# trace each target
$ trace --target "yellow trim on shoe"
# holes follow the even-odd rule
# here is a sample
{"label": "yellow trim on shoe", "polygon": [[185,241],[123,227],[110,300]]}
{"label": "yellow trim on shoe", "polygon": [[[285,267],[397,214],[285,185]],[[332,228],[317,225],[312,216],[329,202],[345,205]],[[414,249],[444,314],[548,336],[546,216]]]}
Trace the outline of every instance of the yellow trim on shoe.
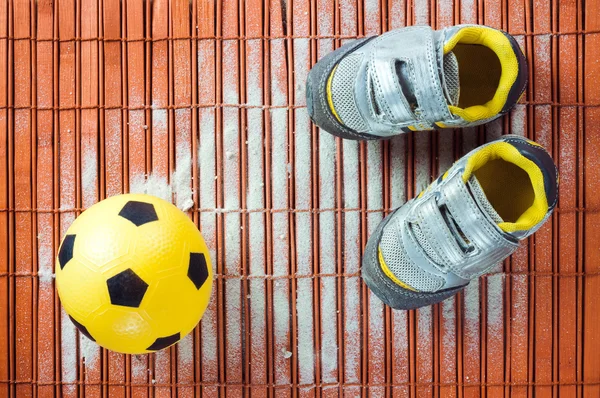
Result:
{"label": "yellow trim on shoe", "polygon": [[385,274],[385,275],[398,285],[403,288],[414,292],[418,292],[418,290],[417,290],[405,283],[399,280],[392,272],[387,266],[385,262],[380,248],[378,246],[378,257],[381,269]]}
{"label": "yellow trim on shoe", "polygon": [[[462,180],[466,183],[470,179],[474,172],[491,160],[502,159],[517,166],[526,172],[529,176],[534,194],[534,199],[532,205],[514,222],[503,222],[498,224],[499,228],[506,232],[524,231],[532,228],[542,221],[548,211],[548,203],[544,183],[544,178],[541,170],[534,162],[528,159],[519,152],[514,146],[507,142],[496,142],[482,148],[468,158]],[[526,142],[533,144],[532,140]]]}
{"label": "yellow trim on shoe", "polygon": [[328,78],[326,86],[326,92],[328,104],[332,113],[338,121],[339,123],[343,124],[342,120],[341,119],[337,113],[334,107],[333,102],[331,90],[332,80],[335,72],[338,66],[339,65],[336,65],[331,72],[329,77]]}
{"label": "yellow trim on shoe", "polygon": [[497,56],[501,65],[502,71],[498,87],[493,98],[485,104],[472,106],[463,109],[456,106],[448,106],[450,112],[468,122],[473,122],[490,118],[499,113],[505,105],[510,91],[518,76],[519,68],[518,60],[509,40],[502,32],[491,28],[478,26],[461,28],[444,46],[444,54],[451,52],[458,43],[483,45],[491,49]]}
{"label": "yellow trim on shoe", "polygon": [[533,141],[528,140],[528,142],[527,140],[528,144],[542,148],[544,148],[543,146]]}

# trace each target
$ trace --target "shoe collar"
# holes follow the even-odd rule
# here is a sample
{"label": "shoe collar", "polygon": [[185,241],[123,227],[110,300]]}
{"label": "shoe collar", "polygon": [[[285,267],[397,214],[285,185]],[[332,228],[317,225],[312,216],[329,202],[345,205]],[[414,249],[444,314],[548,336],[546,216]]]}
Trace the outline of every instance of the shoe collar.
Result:
{"label": "shoe collar", "polygon": [[443,55],[450,53],[455,48],[457,44],[470,44],[481,45],[489,48],[495,53],[499,60],[501,65],[502,71],[499,83],[493,98],[484,104],[471,106],[465,108],[450,105],[449,109],[451,113],[467,122],[476,122],[486,120],[494,117],[503,110],[507,102],[511,90],[517,81],[519,73],[519,60],[516,53],[519,49],[514,48],[508,36],[502,31],[484,26],[472,25],[465,25],[452,28],[447,30],[449,34],[444,43],[443,48]]}
{"label": "shoe collar", "polygon": [[[546,218],[551,209],[548,202],[548,197],[546,193],[545,178],[543,171],[535,162],[524,155],[513,145],[509,142],[503,141],[497,141],[484,146],[471,155],[467,157],[462,174],[462,181],[466,184],[476,171],[492,160],[501,159],[508,163],[512,163],[526,172],[529,177],[533,191],[534,198],[530,207],[526,210],[514,222],[502,222],[498,224],[498,227],[505,232],[510,233],[520,238],[529,235],[534,232],[537,228]],[[529,141],[519,140],[530,144],[542,148],[538,145]],[[508,201],[513,198],[507,198]]]}

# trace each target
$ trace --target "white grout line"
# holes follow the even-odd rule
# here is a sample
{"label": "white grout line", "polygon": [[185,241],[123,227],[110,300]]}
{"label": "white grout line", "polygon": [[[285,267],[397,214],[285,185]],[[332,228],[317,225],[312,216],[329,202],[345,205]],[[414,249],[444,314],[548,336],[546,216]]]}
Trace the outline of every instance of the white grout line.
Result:
{"label": "white grout line", "polygon": [[[274,371],[274,381],[276,385],[286,385],[291,383],[290,360],[284,357],[284,353],[292,351],[290,337],[291,333],[290,312],[290,280],[280,280],[273,283],[273,295]],[[286,109],[277,108],[270,110],[271,134],[271,160],[272,204],[273,208],[289,208],[288,197],[289,175],[287,167],[289,163],[288,156],[288,113]],[[278,276],[289,276],[290,259],[289,226],[289,213],[273,213],[272,218],[272,235],[273,275]],[[280,39],[271,41],[271,104],[275,106],[285,106],[289,102],[286,94],[287,82],[283,73],[285,62],[285,42]]]}
{"label": "white grout line", "polygon": [[[177,353],[177,376],[178,380],[184,383],[194,380],[194,345],[193,332],[183,337],[176,345]],[[180,396],[187,396],[192,392],[189,387],[188,387],[179,391]],[[132,360],[132,373],[133,371],[133,358]]]}
{"label": "white grout line", "polygon": [[[82,199],[83,207],[86,208],[92,205],[97,201],[98,187],[97,153],[95,153],[96,148],[90,148],[86,147],[82,149],[82,156],[81,160],[82,164],[81,176],[82,184]],[[80,333],[79,336],[80,358],[84,360],[86,368],[91,369],[95,369],[99,366],[100,352],[100,347],[85,336]],[[82,141],[82,147],[85,145]]]}
{"label": "white grout line", "polygon": [[[337,290],[336,277],[323,277],[321,281],[320,329],[321,333],[321,379],[323,383],[333,383],[338,381],[338,355]],[[319,208],[336,208],[336,142],[335,137],[325,131],[319,129],[317,132],[319,140]],[[336,273],[337,269],[337,244],[337,225],[336,214],[332,212],[319,214],[319,233],[320,273]],[[329,2],[318,2],[319,14],[324,17],[318,18],[318,30],[321,35],[333,35],[332,17]],[[331,39],[319,41],[318,56],[322,57],[333,50],[333,43]]]}
{"label": "white grout line", "polygon": [[[362,344],[360,327],[361,323],[361,281],[359,277],[351,277],[345,279],[344,302],[344,378],[347,382],[360,383],[361,355],[361,348]],[[355,208],[360,206],[359,167],[359,144],[355,141],[344,141],[343,146],[343,180],[344,208]],[[352,213],[344,213],[344,273],[357,273],[360,269],[361,254],[360,233],[360,213],[350,212]]]}
{"label": "white grout line", "polygon": [[477,23],[478,16],[477,15],[477,0],[462,0],[459,2],[461,21],[460,19],[460,23]]}
{"label": "white grout line", "polygon": [[[223,192],[225,209],[240,208],[240,154],[239,139],[240,135],[238,109],[226,108],[223,111]],[[228,382],[242,382],[242,367],[241,282],[237,280],[227,280],[224,282],[225,288],[225,305],[226,353],[225,357]],[[240,214],[228,213],[223,215],[224,221],[224,272],[229,275],[239,275],[241,270],[241,229]],[[235,104],[239,103],[239,97],[237,79],[227,77],[236,75],[238,62],[238,43],[233,41],[223,42],[223,102]]]}
{"label": "white grout line", "polygon": [[[61,341],[61,364],[62,380],[66,382],[73,382],[77,381],[78,358],[77,355],[77,340],[76,329],[62,306],[61,308],[61,331],[60,335]],[[62,151],[60,158],[60,203],[61,207],[75,205],[75,178],[69,178],[69,172],[75,170],[75,160],[74,153],[69,151]],[[60,220],[60,236],[63,237],[71,224],[75,220],[75,215],[66,213],[61,215]],[[70,394],[75,392],[75,385],[65,385],[64,390]]]}
{"label": "white grout line", "polygon": [[[215,109],[200,109],[198,121],[199,131],[198,151],[199,207],[209,206],[211,208],[216,208],[216,172]],[[201,338],[202,381],[217,382],[218,378],[217,304],[216,285],[213,281],[213,289],[209,305],[200,323],[202,340]],[[207,245],[210,255],[214,274],[216,274],[217,264],[216,251],[217,245],[216,222],[216,215],[211,213],[200,213],[199,218],[200,229]],[[199,82],[206,78],[211,78],[213,72],[212,68],[214,55],[214,44],[206,41],[198,41],[198,76]],[[206,85],[199,84],[199,102],[214,100],[214,92],[208,89]]]}
{"label": "white grout line", "polygon": [[[369,317],[368,321],[369,327],[368,350],[369,366],[374,366],[377,371],[369,375],[369,382],[381,383],[385,382],[385,372],[383,372],[385,365],[385,323],[384,325],[385,306],[375,294],[369,290]],[[377,141],[368,141],[367,146],[367,209],[381,209],[383,205],[383,171],[381,142]],[[383,218],[383,214],[378,212],[376,213],[369,213],[367,217],[367,225],[369,239]],[[384,389],[380,387],[369,389],[371,395],[379,396],[384,393]]]}
{"label": "white grout line", "polygon": [[[315,358],[314,345],[314,324],[313,301],[314,293],[311,279],[298,279],[297,284],[297,295],[296,299],[297,307],[297,321],[299,384],[313,384],[315,380],[314,369]],[[296,194],[295,201],[297,209],[311,209],[312,190],[311,163],[312,138],[311,127],[306,108],[295,109],[295,170],[291,170],[295,176],[295,188]],[[313,271],[313,260],[312,214],[299,212],[296,216],[296,263],[298,275],[311,275]],[[305,105],[305,94],[304,85],[300,82],[305,82],[308,70],[309,50],[309,39],[294,39],[294,54],[295,80],[298,84],[295,91],[295,105]]]}
{"label": "white grout line", "polygon": [[[247,119],[247,181],[246,204],[249,210],[264,208],[264,170],[263,111],[259,109],[247,109],[246,113]],[[266,382],[266,343],[267,339],[266,326],[266,280],[251,280],[249,284],[250,306],[250,352],[246,354],[251,365],[252,382],[262,383]],[[265,215],[260,213],[249,213],[248,218],[248,226],[249,274],[253,276],[260,276],[265,275],[265,252],[266,248],[265,231]],[[263,105],[262,99],[263,91],[261,83],[262,69],[262,51],[261,42],[257,40],[249,40],[246,44],[246,66],[247,102],[251,105]]]}
{"label": "white grout line", "polygon": [[422,24],[429,25],[430,21],[430,8],[429,10],[430,0],[414,0],[414,17],[416,25]]}
{"label": "white grout line", "polygon": [[[61,308],[61,321],[62,325],[61,330],[61,359],[62,381],[68,383],[77,382],[77,377],[78,362],[77,353],[77,342],[76,329],[62,306]],[[69,393],[74,393],[76,385],[68,384],[62,387]]]}
{"label": "white grout line", "polygon": [[[175,131],[175,152],[176,160],[175,169],[172,174],[171,183],[175,196],[174,201],[176,206],[182,211],[186,211],[193,207],[194,203],[192,188],[192,150],[191,113],[190,109],[176,109],[174,113]],[[193,359],[194,347],[193,333],[190,333],[183,337],[175,347],[177,354],[177,380],[184,383],[189,382],[194,380],[194,363]],[[180,65],[175,64],[174,73],[175,85],[188,83],[191,79],[191,68],[190,61],[186,60],[184,64]],[[188,388],[179,390],[180,396],[189,396],[192,391]]]}

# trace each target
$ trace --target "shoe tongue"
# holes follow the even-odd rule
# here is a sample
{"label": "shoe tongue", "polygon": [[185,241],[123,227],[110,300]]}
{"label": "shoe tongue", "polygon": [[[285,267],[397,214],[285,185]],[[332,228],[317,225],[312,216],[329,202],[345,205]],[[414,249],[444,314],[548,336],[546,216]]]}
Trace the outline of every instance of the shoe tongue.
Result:
{"label": "shoe tongue", "polygon": [[452,51],[443,56],[443,66],[442,81],[444,93],[449,105],[458,106],[460,94],[459,65],[456,57]]}
{"label": "shoe tongue", "polygon": [[497,224],[504,222],[487,198],[483,189],[474,174],[468,181],[467,183],[472,195],[477,203],[479,207],[484,213],[488,214],[491,219]]}

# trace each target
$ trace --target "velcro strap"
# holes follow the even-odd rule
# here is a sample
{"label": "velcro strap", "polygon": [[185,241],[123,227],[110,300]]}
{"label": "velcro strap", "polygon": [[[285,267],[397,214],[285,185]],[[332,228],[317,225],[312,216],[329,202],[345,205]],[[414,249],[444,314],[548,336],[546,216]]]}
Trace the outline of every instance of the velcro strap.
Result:
{"label": "velcro strap", "polygon": [[467,254],[463,261],[458,265],[451,266],[453,272],[465,279],[469,279],[487,272],[489,269],[512,253],[518,247],[518,243],[508,240],[490,218],[486,216],[478,206],[462,180],[462,176],[458,172],[443,185],[441,203],[445,204],[456,223],[470,244],[475,248]]}
{"label": "velcro strap", "polygon": [[[451,118],[443,91],[438,69],[437,52],[442,50],[435,43],[433,30],[428,26],[416,26],[386,33],[373,41],[369,64],[370,72],[380,87],[376,90],[377,100],[392,112],[393,120],[397,123],[415,122],[432,125],[438,121]],[[398,83],[398,79],[395,69],[395,62],[404,62],[407,73],[404,78],[410,79],[406,86],[412,87],[418,104],[417,109],[413,113]]]}
{"label": "velcro strap", "polygon": [[441,265],[448,266],[461,263],[464,259],[464,254],[446,223],[446,221],[442,215],[434,196],[430,196],[415,208],[418,223],[425,237],[432,247],[445,262]]}
{"label": "velcro strap", "polygon": [[408,123],[412,123],[416,120],[416,116],[412,111],[408,102],[399,84],[395,68],[395,60],[374,58],[372,53],[369,70],[374,71],[374,73],[370,74],[371,78],[372,88],[375,92],[375,99],[380,109],[382,117],[396,124]]}

